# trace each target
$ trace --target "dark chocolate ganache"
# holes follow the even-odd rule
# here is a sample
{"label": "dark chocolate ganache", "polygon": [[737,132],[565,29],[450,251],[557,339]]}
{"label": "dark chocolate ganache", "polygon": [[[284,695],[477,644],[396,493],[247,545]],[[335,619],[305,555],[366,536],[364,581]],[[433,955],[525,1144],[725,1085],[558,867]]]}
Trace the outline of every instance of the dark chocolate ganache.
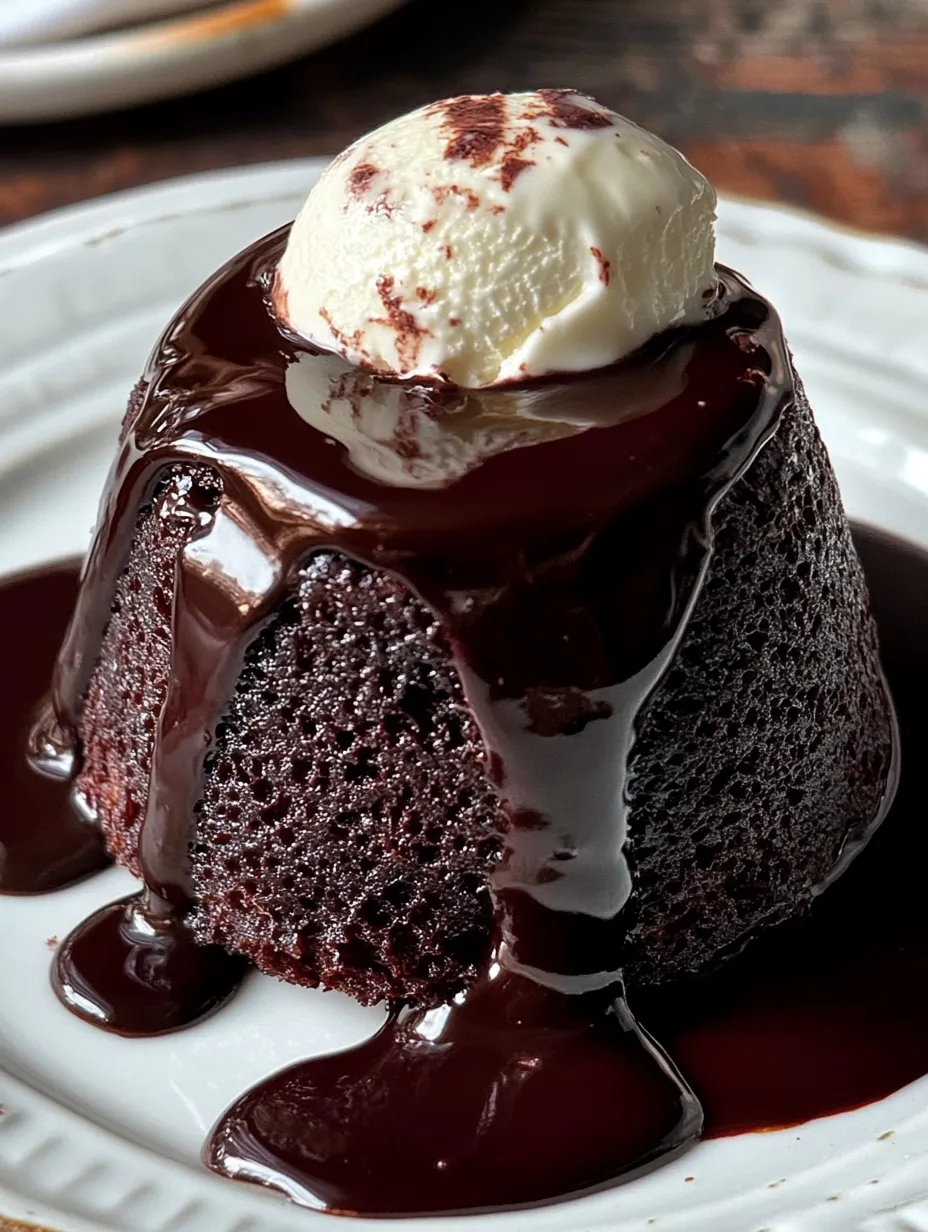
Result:
{"label": "dark chocolate ganache", "polygon": [[33,738],[33,761],[52,769],[73,762],[80,709],[139,515],[169,465],[195,463],[204,477],[179,489],[172,515],[189,519],[192,533],[177,562],[171,677],[155,731],[148,802],[140,839],[143,892],[98,913],[67,940],[56,960],[55,987],[72,1010],[119,1033],[142,1034],[177,1029],[215,1010],[236,988],[242,965],[217,948],[199,951],[184,918],[192,903],[191,852],[204,760],[252,639],[290,591],[302,561],[328,548],[398,576],[442,621],[505,804],[503,857],[491,878],[496,930],[492,961],[474,986],[448,1006],[426,1011],[396,1005],[379,1036],[351,1052],[303,1063],[252,1090],[223,1117],[207,1145],[206,1162],[224,1174],[277,1187],[302,1202],[330,1209],[392,1214],[525,1206],[602,1187],[685,1148],[700,1135],[704,1110],[674,1062],[629,1009],[618,959],[634,887],[623,849],[629,820],[623,776],[637,716],[674,654],[697,596],[711,550],[713,508],[775,431],[793,396],[793,377],[778,320],[767,302],[724,268],[702,324],[668,332],[619,365],[587,374],[481,391],[382,380],[284,338],[266,307],[271,275],[287,237],[280,231],[238,256],[193,297],[161,338],[126,421],[98,532],[55,672],[52,707]]}

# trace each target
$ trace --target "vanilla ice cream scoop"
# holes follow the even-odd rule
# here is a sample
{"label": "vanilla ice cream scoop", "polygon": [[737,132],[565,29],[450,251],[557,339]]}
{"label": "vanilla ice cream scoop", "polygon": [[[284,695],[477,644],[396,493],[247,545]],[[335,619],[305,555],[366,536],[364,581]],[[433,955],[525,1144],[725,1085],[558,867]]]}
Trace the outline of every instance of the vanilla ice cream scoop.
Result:
{"label": "vanilla ice cream scoop", "polygon": [[274,300],[279,319],[294,333],[363,367],[402,377],[442,377],[469,388],[609,365],[671,326],[703,320],[714,289],[714,190],[674,148],[586,96],[561,89],[518,94],[469,96],[444,100],[399,118],[355,142],[321,175],[294,224],[275,279]]}

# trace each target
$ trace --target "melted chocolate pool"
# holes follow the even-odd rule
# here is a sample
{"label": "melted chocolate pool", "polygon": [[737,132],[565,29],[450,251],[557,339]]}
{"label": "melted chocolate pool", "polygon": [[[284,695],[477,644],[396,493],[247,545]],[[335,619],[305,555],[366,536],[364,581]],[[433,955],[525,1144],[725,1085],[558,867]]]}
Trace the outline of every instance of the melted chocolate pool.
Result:
{"label": "melted chocolate pool", "polygon": [[455,1005],[423,1013],[396,1011],[373,1039],[353,1049],[295,1065],[253,1088],[225,1113],[208,1141],[204,1157],[209,1166],[225,1175],[271,1185],[297,1201],[341,1213],[404,1214],[526,1207],[613,1183],[620,1169],[624,1180],[681,1151],[698,1138],[703,1114],[695,1097],[636,1022],[616,990],[571,996],[556,992],[518,975],[502,971],[471,988]]}
{"label": "melted chocolate pool", "polygon": [[0,584],[0,628],[6,653],[0,714],[0,781],[3,785],[3,801],[0,810],[0,893],[37,893],[57,889],[99,870],[109,863],[99,829],[78,817],[70,805],[69,765],[65,763],[62,774],[39,774],[25,756],[30,733],[43,697],[67,617],[78,593],[76,571],[72,565],[55,565]]}
{"label": "melted chocolate pool", "polygon": [[[432,1155],[434,1179],[421,1190],[417,1210],[511,1202],[516,1193],[509,1167],[533,1181],[531,1192],[561,1193],[547,1178],[594,1176],[616,1146],[634,1152],[674,1121],[675,1109],[653,1074],[615,1043],[637,1029],[616,1011],[588,1002],[591,1012],[563,1015],[542,988],[511,988],[511,1017],[483,1036],[479,995],[455,1023],[444,1010],[425,1017],[395,1013],[377,1037],[355,1050],[292,1067],[247,1095],[224,1117],[210,1144],[212,1157],[243,1160],[243,1170],[300,1198],[331,1209],[373,1211],[409,1206],[409,1158]],[[709,1136],[785,1126],[873,1101],[928,1073],[928,920],[923,909],[923,871],[928,859],[922,762],[928,734],[928,641],[928,555],[880,533],[856,530],[882,637],[887,672],[899,715],[903,751],[901,784],[889,818],[853,867],[818,900],[809,918],[768,933],[715,976],[646,996],[630,994],[638,1019],[661,1040],[698,1094]],[[75,596],[76,569],[57,566],[0,585],[0,636],[7,647],[29,647],[7,666],[18,686],[7,694],[3,842],[30,871],[28,888],[48,888],[60,879],[61,858],[89,829],[64,808],[63,787],[35,826],[35,782],[26,768],[26,735]],[[404,1116],[382,1126],[384,1081],[411,1081],[417,1070],[436,1076],[430,1091],[446,1102],[444,1120],[461,1140],[422,1141],[423,1110],[410,1086],[410,1100],[390,1106]],[[450,1033],[466,1039],[466,1063],[454,1073],[442,1071],[442,1039]],[[526,1091],[536,1119],[520,1118],[518,1140],[510,1136],[513,1091]],[[631,1119],[632,1095],[646,1098],[647,1120]],[[362,1145],[365,1165],[346,1167],[344,1155]]]}

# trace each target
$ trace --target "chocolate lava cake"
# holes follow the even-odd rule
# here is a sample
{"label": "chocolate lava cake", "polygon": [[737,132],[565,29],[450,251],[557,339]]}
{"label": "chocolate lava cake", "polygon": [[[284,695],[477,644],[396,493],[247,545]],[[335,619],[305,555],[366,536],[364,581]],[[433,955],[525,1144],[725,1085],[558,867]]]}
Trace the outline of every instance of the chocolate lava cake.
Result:
{"label": "chocolate lava cake", "polygon": [[[377,567],[348,544],[321,546],[278,567],[273,602],[248,615],[240,659],[227,673],[217,723],[200,732],[200,771],[175,797],[191,805],[194,825],[183,833],[192,924],[198,939],[247,955],[260,969],[293,982],[345,991],[363,1003],[395,998],[426,1005],[446,1000],[472,982],[495,946],[492,878],[514,833],[525,827],[469,699],[459,636],[398,568]],[[718,318],[749,373],[739,387],[758,397],[749,372],[764,352],[777,406],[768,430],[701,522],[697,516],[671,546],[682,559],[681,538],[697,543],[697,564],[679,584],[693,599],[684,627],[636,716],[627,770],[627,855],[635,892],[608,962],[633,982],[655,983],[703,970],[769,926],[803,911],[860,846],[883,811],[892,758],[892,722],[865,585],[831,468],[770,307],[729,275],[727,291],[741,322]],[[269,531],[243,510],[237,463],[177,446],[192,399],[231,409],[231,399],[280,398],[285,361],[264,307],[263,292],[283,239],[273,236],[218,274],[171,326],[130,401],[123,436],[123,488],[113,487],[95,552],[119,563],[96,567],[96,615],[79,608],[70,640],[86,674],[75,721],[81,754],[75,790],[121,864],[141,876],[140,832],[151,807],[153,747],[165,737],[164,712],[194,644],[175,645],[184,578],[178,564],[218,509],[230,512],[230,526],[260,542]],[[611,706],[596,695],[625,671],[620,644],[613,662],[572,670],[570,652],[523,695],[532,731],[551,738],[591,731]],[[596,556],[595,568],[627,588],[639,568],[632,549],[612,538]],[[304,424],[288,405],[274,405],[300,448],[332,453],[334,444]],[[640,612],[620,612],[610,605],[611,640],[640,640]],[[571,639],[597,639],[595,623],[573,612],[564,617]],[[670,345],[711,350],[706,325]],[[127,465],[142,452],[147,461],[144,479],[126,482]],[[625,516],[653,515],[651,498]],[[532,640],[532,629],[515,627],[508,635]],[[718,381],[709,356],[705,380]]]}

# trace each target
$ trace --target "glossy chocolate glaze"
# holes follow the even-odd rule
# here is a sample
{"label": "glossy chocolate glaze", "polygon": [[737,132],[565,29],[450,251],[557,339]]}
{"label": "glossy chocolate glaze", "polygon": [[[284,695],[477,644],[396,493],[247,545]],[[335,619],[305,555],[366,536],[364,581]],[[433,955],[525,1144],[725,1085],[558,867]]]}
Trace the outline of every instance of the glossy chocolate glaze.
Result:
{"label": "glossy chocolate glaze", "polygon": [[147,1036],[179,1030],[214,1013],[237,989],[247,966],[244,960],[218,947],[200,945],[176,913],[163,914],[144,894],[106,905],[67,937],[56,953],[51,982],[62,1002],[76,1015],[123,1036]]}
{"label": "glossy chocolate glaze", "polygon": [[[505,853],[492,879],[497,931],[492,965],[474,988],[444,1011],[397,1013],[378,1041],[340,1058],[307,1063],[293,1079],[273,1079],[234,1108],[212,1136],[208,1159],[215,1169],[288,1188],[306,1202],[386,1213],[529,1204],[610,1182],[688,1144],[700,1131],[701,1111],[689,1088],[628,1011],[618,961],[632,886],[623,848],[627,824],[623,777],[637,714],[668,664],[698,593],[710,550],[712,508],[773,431],[792,396],[792,376],[778,322],[769,305],[726,270],[703,325],[666,334],[625,363],[583,376],[481,392],[380,381],[282,338],[265,300],[286,233],[278,233],[236,258],[196,295],[164,334],[145,377],[145,393],[127,420],[103,516],[54,681],[55,724],[43,728],[41,747],[67,751],[139,511],[171,462],[202,464],[217,478],[191,482],[166,515],[190,520],[192,534],[177,564],[170,687],[155,733],[148,806],[139,843],[146,890],[140,899],[97,915],[67,941],[56,969],[59,991],[79,988],[84,1014],[126,1034],[145,1029],[137,980],[112,978],[98,956],[106,949],[165,974],[150,1031],[170,1030],[211,1010],[233,987],[238,971],[224,965],[205,999],[172,987],[170,974],[189,971],[184,915],[191,902],[189,853],[205,755],[252,638],[283,599],[301,562],[314,550],[331,548],[398,575],[442,620],[505,801]],[[518,1144],[537,1140],[540,1109],[562,1103],[572,1076],[595,1091],[574,1130],[583,1152],[524,1153]],[[400,1122],[419,1146],[405,1151],[403,1175],[357,1167]],[[544,1028],[556,1063],[520,1068],[514,1061]],[[320,1127],[296,1140],[280,1127],[294,1099],[301,1123]],[[436,1158],[438,1121],[448,1125],[449,1148]],[[470,1092],[448,1120],[449,1091]],[[384,476],[384,444],[395,473]]]}
{"label": "glossy chocolate glaze", "polygon": [[[928,834],[924,826],[922,754],[928,734],[924,700],[928,692],[928,554],[879,533],[858,528],[855,538],[865,566],[900,722],[903,771],[892,813],[862,858],[820,898],[810,916],[762,937],[715,976],[634,999],[636,1016],[660,1038],[692,1084],[705,1111],[705,1133],[711,1136],[789,1125],[873,1101],[928,1073],[928,925],[923,908],[923,872],[928,856]],[[611,1045],[603,1048],[603,1018],[584,1024],[582,1014],[558,1021],[541,988],[524,986],[527,1002],[515,990],[513,1019],[529,1017],[540,1006],[546,1018],[544,1031],[529,1029],[509,1052],[498,1107],[506,1118],[506,1097],[549,1067],[548,1103],[528,1134],[506,1144],[495,1117],[486,1125],[493,1147],[520,1153],[542,1173],[553,1165],[558,1178],[571,1166],[578,1176],[614,1147],[623,1119],[611,1082],[626,1077]],[[409,1122],[391,1121],[388,1134],[374,1138],[382,1112],[359,1082],[352,1120],[370,1139],[370,1161],[384,1161],[378,1173],[351,1174],[335,1159],[322,1180],[307,1163],[312,1126],[324,1128],[328,1117],[348,1110],[320,1102],[327,1083],[344,1074],[372,1076],[378,1088],[406,1054],[402,1045],[416,1031],[408,1013],[393,1017],[375,1040],[345,1054],[289,1069],[240,1101],[218,1131],[230,1148],[262,1109],[295,1111],[296,1134],[279,1124],[273,1148],[261,1160],[273,1174],[302,1170],[300,1197],[343,1210],[356,1201],[362,1185],[379,1201],[393,1178],[400,1179],[422,1124],[413,1105]],[[28,807],[34,787],[24,770],[27,726],[48,680],[39,668],[48,665],[65,629],[76,588],[76,569],[56,567],[0,585],[0,636],[6,646],[29,644],[29,686],[9,696],[4,795],[7,810]],[[57,868],[56,843],[69,834],[74,821],[63,808],[44,815],[42,826],[30,826],[22,852],[39,873]],[[466,1096],[460,1118],[472,1117],[496,1053],[475,1057],[460,1083],[439,1069],[436,1089],[454,1108],[462,1085]],[[419,1038],[425,1064],[439,1065],[437,1046],[444,1031],[460,1035],[471,1023],[437,1014]],[[606,1127],[586,1123],[588,1103],[575,1099],[579,1083],[594,1096],[602,1085],[610,1113]],[[659,1099],[651,1108],[656,1133],[668,1106]],[[564,1053],[571,1036],[583,1037],[584,1049]],[[490,1166],[483,1195],[500,1181]]]}
{"label": "glossy chocolate glaze", "polygon": [[397,1009],[376,1036],[356,1048],[294,1065],[252,1088],[224,1114],[207,1143],[203,1156],[209,1166],[227,1176],[268,1184],[300,1203],[341,1213],[394,1214],[468,1212],[530,1206],[632,1178],[659,1160],[665,1162],[697,1139],[703,1118],[700,1106],[636,1022],[616,989],[578,995],[557,993],[519,975],[504,971],[473,986],[457,1003],[425,1013]]}

